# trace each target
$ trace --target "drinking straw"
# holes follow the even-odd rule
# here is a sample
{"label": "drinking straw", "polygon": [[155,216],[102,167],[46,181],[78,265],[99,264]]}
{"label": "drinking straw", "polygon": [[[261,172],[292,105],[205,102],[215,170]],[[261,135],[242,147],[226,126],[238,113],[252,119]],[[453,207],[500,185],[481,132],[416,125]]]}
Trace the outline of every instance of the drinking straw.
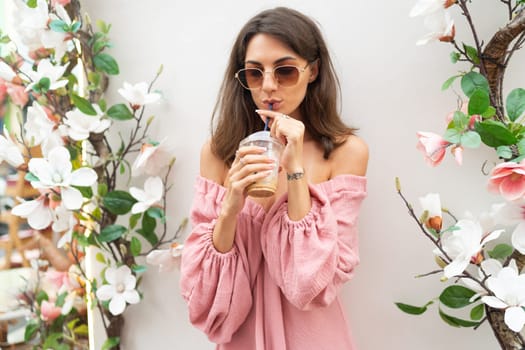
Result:
{"label": "drinking straw", "polygon": [[[267,131],[268,129],[268,124],[269,118],[267,117],[265,121],[264,131]],[[270,111],[271,109],[272,111],[273,105],[271,102],[268,107]]]}

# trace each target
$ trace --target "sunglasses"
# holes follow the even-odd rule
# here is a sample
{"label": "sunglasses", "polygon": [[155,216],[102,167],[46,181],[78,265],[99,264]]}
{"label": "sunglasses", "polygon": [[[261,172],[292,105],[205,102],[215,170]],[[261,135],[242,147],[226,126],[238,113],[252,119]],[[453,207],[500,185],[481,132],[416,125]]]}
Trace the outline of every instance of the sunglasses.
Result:
{"label": "sunglasses", "polygon": [[266,73],[270,73],[279,86],[288,87],[296,85],[299,79],[300,73],[304,72],[309,63],[307,63],[305,67],[301,68],[293,65],[285,65],[276,67],[272,70],[268,71],[264,71],[258,68],[244,68],[236,72],[235,77],[244,89],[252,90],[261,88],[264,80],[264,76]]}

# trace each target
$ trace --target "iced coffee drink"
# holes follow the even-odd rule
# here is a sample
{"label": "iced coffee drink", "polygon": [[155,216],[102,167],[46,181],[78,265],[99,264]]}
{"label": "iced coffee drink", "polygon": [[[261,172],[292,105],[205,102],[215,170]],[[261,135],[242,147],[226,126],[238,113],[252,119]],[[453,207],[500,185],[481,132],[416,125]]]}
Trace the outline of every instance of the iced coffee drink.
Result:
{"label": "iced coffee drink", "polygon": [[248,195],[254,197],[268,197],[273,195],[277,188],[279,162],[281,153],[284,145],[278,140],[270,136],[270,131],[259,131],[248,136],[240,142],[240,146],[255,146],[262,147],[266,149],[265,155],[275,160],[276,164],[270,175],[248,186],[247,191]]}

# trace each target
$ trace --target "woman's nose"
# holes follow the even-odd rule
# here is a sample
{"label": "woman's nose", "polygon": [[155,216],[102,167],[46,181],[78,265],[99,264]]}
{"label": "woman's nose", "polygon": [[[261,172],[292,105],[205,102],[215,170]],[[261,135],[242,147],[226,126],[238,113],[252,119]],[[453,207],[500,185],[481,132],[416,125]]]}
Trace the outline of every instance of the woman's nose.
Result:
{"label": "woman's nose", "polygon": [[278,83],[274,76],[273,72],[269,72],[267,71],[263,73],[262,90],[267,91],[273,91],[277,89],[278,85]]}

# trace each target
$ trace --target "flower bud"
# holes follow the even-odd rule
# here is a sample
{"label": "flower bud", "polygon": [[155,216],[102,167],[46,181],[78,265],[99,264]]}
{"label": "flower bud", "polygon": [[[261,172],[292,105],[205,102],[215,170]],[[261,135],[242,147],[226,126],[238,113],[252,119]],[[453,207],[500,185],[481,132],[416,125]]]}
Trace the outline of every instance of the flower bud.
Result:
{"label": "flower bud", "polygon": [[442,227],[442,217],[438,216],[433,216],[428,219],[425,224],[426,224],[427,227],[430,228],[434,229],[436,232],[440,232]]}
{"label": "flower bud", "polygon": [[435,261],[440,268],[444,268],[448,265],[447,264],[441,257],[436,255],[435,257]]}
{"label": "flower bud", "polygon": [[457,0],[446,0],[444,6],[445,9],[450,7],[457,3]]}
{"label": "flower bud", "polygon": [[451,30],[449,34],[441,36],[438,40],[442,42],[450,42],[454,41],[455,35],[455,26],[453,25]]}

